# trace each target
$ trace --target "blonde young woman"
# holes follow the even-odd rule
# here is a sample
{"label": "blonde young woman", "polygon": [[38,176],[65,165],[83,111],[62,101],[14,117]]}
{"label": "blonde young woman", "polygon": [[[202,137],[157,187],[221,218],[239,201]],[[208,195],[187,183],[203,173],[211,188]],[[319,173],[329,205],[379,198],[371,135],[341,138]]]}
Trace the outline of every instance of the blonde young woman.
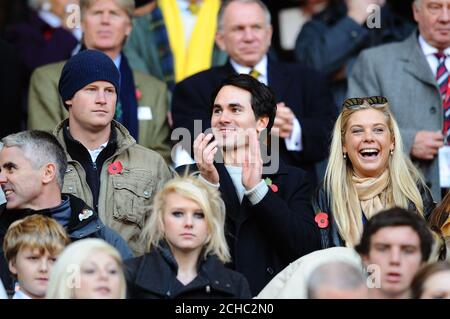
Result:
{"label": "blonde young woman", "polygon": [[48,299],[124,299],[126,295],[126,284],[122,266],[122,260],[118,251],[112,246],[103,240],[92,238],[77,241],[71,244],[62,252],[54,266],[51,274],[46,297]]}
{"label": "blonde young woman", "polygon": [[224,263],[230,262],[230,255],[224,233],[225,207],[218,191],[207,186],[196,178],[192,177],[177,177],[167,183],[155,197],[154,204],[154,209],[143,231],[147,251],[145,255],[126,261],[126,275],[130,298],[250,298],[251,296],[247,280],[240,274],[225,267]]}
{"label": "blonde young woman", "polygon": [[365,222],[375,214],[386,208],[398,206],[415,211],[426,218],[435,206],[429,190],[424,183],[419,173],[405,154],[403,150],[403,144],[397,123],[389,109],[389,104],[385,97],[377,97],[350,98],[344,101],[343,107],[334,127],[329,160],[323,183],[312,202],[316,213],[316,222],[321,231],[322,247],[345,246],[352,247],[359,242]]}

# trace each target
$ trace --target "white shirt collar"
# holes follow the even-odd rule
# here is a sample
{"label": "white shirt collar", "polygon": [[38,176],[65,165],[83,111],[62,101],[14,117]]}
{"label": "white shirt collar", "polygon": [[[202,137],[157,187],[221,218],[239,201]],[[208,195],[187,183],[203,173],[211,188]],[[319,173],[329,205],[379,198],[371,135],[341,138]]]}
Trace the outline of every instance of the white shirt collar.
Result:
{"label": "white shirt collar", "polygon": [[14,294],[12,298],[13,299],[32,299],[31,297],[26,294],[21,290],[17,290]]}
{"label": "white shirt collar", "polygon": [[61,19],[56,15],[49,11],[41,10],[38,11],[38,16],[49,25],[54,28],[58,28],[61,27],[62,23]]}
{"label": "white shirt collar", "polygon": [[[419,35],[419,39],[418,37],[419,44],[425,56],[429,56],[433,55],[439,51],[438,49],[432,46],[424,39],[422,35]],[[450,47],[449,47],[444,50],[444,53],[446,56],[450,56]]]}
{"label": "white shirt collar", "polygon": [[262,82],[267,85],[268,84],[267,71],[267,66],[268,62],[267,55],[264,55],[262,59],[252,68],[251,67],[243,66],[234,61],[234,60],[230,59],[230,62],[235,71],[240,74],[249,74],[249,73],[253,68],[261,74],[258,78],[259,81]]}
{"label": "white shirt collar", "polygon": [[120,70],[121,56],[121,54],[117,55],[113,60],[113,61],[116,66],[118,70]]}

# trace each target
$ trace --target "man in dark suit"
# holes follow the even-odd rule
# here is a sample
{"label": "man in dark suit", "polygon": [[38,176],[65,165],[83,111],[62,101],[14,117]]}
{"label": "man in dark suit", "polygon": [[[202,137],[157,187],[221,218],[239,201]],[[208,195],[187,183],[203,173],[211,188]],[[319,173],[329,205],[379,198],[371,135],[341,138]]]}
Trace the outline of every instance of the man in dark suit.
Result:
{"label": "man in dark suit", "polygon": [[[227,52],[230,58],[226,65],[209,69],[184,80],[177,84],[174,91],[172,105],[172,112],[175,128],[188,128],[193,139],[209,125],[210,114],[208,113],[211,93],[215,87],[231,74],[238,73],[251,73],[260,81],[272,88],[278,101],[273,133],[280,137],[280,152],[283,159],[289,164],[301,167],[307,171],[312,181],[317,182],[314,164],[328,157],[329,135],[336,116],[332,96],[325,79],[313,70],[298,64],[285,64],[274,61],[267,56],[271,41],[272,29],[270,22],[270,14],[265,5],[260,0],[248,1],[233,0],[224,2],[219,12],[216,42],[221,49]],[[202,126],[198,131],[194,131],[194,120],[202,120]]]}
{"label": "man in dark suit", "polygon": [[[286,165],[275,155],[271,154],[270,162],[264,163],[260,152],[268,147],[260,141],[270,133],[276,115],[276,100],[270,89],[262,83],[248,75],[241,74],[231,76],[222,83],[213,95],[211,125],[213,134],[200,133],[193,143],[194,157],[200,172],[200,179],[207,184],[220,190],[226,206],[226,235],[232,258],[231,268],[245,275],[248,281],[253,295],[257,294],[273,277],[291,262],[304,255],[320,248],[318,229],[310,202],[312,188],[303,170]],[[216,154],[222,157],[220,161],[214,159]]]}

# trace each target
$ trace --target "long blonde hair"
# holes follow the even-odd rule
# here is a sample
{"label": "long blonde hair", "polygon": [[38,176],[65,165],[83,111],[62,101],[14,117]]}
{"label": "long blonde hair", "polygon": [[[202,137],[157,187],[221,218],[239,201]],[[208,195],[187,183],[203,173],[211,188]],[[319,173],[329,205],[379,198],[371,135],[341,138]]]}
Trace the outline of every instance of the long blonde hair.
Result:
{"label": "long blonde hair", "polygon": [[48,286],[46,297],[46,299],[69,299],[73,298],[73,294],[74,286],[73,281],[75,275],[80,275],[75,272],[85,260],[100,251],[110,255],[117,263],[119,267],[119,272],[121,285],[120,290],[120,299],[125,299],[126,295],[126,284],[123,270],[122,259],[119,252],[112,246],[102,239],[92,238],[78,240],[65,248],[57,260],[53,267]]}
{"label": "long blonde hair", "polygon": [[153,211],[142,232],[142,237],[145,243],[148,252],[152,249],[158,247],[160,241],[165,238],[163,222],[163,218],[165,207],[166,196],[171,193],[176,193],[197,203],[201,208],[208,227],[209,235],[203,250],[205,258],[210,253],[214,254],[224,263],[230,261],[230,255],[224,232],[225,216],[225,205],[220,195],[219,191],[208,186],[194,177],[184,177],[177,177],[167,182],[165,186],[155,195]]}
{"label": "long blonde hair", "polygon": [[350,160],[345,160],[343,156],[343,142],[347,127],[346,126],[351,115],[361,110],[368,109],[373,109],[381,112],[385,115],[388,127],[395,144],[395,148],[388,161],[389,183],[388,189],[389,191],[388,197],[392,206],[399,206],[407,209],[409,202],[413,203],[417,211],[422,215],[424,214],[424,207],[421,195],[418,188],[418,184],[422,184],[425,189],[426,187],[420,174],[410,160],[404,153],[404,148],[397,122],[390,111],[388,102],[382,105],[371,106],[365,99],[362,104],[355,108],[348,108],[344,106],[336,122],[334,127],[330,151],[329,161],[326,170],[324,181],[324,187],[330,199],[333,216],[340,235],[347,244],[356,245],[355,239],[351,238],[350,234],[352,234],[349,211],[360,211],[362,216],[361,207],[350,207],[351,203],[360,202],[356,197],[352,180],[353,169]]}

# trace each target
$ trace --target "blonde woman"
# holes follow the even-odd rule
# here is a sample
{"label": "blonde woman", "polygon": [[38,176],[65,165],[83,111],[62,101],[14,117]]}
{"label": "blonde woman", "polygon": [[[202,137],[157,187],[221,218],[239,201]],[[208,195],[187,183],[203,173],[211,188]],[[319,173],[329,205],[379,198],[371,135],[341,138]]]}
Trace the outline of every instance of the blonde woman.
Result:
{"label": "blonde woman", "polygon": [[126,275],[130,298],[250,298],[251,296],[247,281],[242,275],[225,267],[224,263],[230,262],[230,255],[224,233],[225,207],[218,191],[207,186],[193,177],[177,177],[167,183],[155,197],[154,204],[154,210],[143,231],[147,253],[143,256],[126,261]]}
{"label": "blonde woman", "polygon": [[334,127],[329,160],[323,183],[312,202],[316,213],[316,221],[320,229],[323,248],[335,246],[345,246],[352,247],[359,242],[365,222],[375,214],[386,208],[397,206],[416,211],[422,216],[427,217],[435,206],[429,190],[423,181],[418,171],[404,153],[402,140],[397,123],[389,109],[389,105],[386,97],[374,96],[375,97],[349,98],[344,101],[343,107]]}
{"label": "blonde woman", "polygon": [[54,266],[53,271],[50,277],[46,298],[49,299],[124,299],[126,294],[126,284],[122,266],[122,260],[118,251],[112,246],[103,240],[91,238],[80,240],[70,245],[62,252]]}

